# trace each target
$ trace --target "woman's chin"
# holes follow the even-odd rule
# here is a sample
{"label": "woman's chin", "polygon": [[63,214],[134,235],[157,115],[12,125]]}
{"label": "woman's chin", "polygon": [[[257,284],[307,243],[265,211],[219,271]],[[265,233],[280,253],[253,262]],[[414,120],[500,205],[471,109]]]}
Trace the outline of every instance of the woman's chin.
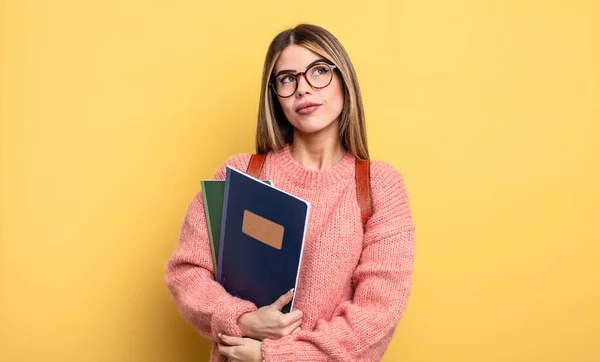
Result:
{"label": "woman's chin", "polygon": [[316,120],[305,120],[307,121],[294,122],[293,127],[299,132],[303,134],[312,135],[320,133],[329,129],[333,122],[326,123],[324,122],[320,122]]}
{"label": "woman's chin", "polygon": [[325,127],[296,127],[296,131],[301,134],[306,135],[310,135],[310,136],[322,133],[325,129]]}

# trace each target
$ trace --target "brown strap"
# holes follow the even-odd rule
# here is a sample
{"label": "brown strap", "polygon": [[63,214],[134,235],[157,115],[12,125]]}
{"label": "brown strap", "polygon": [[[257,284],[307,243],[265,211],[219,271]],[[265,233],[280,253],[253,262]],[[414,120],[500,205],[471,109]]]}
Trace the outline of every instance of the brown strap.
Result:
{"label": "brown strap", "polygon": [[[372,206],[370,180],[370,160],[356,159],[356,168],[355,172],[356,178],[357,200],[361,211],[361,221],[364,228],[372,213]],[[258,179],[262,170],[266,156],[265,154],[253,154],[250,160],[246,173]]]}
{"label": "brown strap", "polygon": [[248,167],[246,173],[251,176],[258,179],[262,170],[266,155],[264,154],[253,154],[248,165]]}
{"label": "brown strap", "polygon": [[372,213],[371,187],[370,186],[370,160],[356,159],[356,178],[357,198],[361,213],[361,220],[364,228]]}

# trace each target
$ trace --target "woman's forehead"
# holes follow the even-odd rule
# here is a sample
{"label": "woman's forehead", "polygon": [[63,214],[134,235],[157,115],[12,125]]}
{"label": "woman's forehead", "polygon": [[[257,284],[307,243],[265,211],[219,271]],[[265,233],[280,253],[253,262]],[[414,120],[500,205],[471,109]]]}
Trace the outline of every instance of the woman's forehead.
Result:
{"label": "woman's forehead", "polygon": [[278,72],[282,70],[300,71],[304,71],[308,65],[319,59],[323,58],[316,53],[301,46],[293,44],[285,48],[280,55],[275,65],[274,71]]}

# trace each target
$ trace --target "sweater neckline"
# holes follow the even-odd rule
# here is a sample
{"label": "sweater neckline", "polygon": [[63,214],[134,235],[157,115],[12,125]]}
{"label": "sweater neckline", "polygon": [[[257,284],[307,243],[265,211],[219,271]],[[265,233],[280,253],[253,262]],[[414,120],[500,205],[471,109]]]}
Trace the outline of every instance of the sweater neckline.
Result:
{"label": "sweater neckline", "polygon": [[350,152],[346,151],[343,157],[338,162],[328,169],[322,170],[315,170],[306,168],[294,159],[291,153],[290,144],[287,144],[284,148],[277,152],[273,152],[271,156],[274,160],[274,167],[280,168],[277,170],[284,174],[285,178],[301,186],[326,186],[336,184],[344,183],[354,178],[355,158]]}

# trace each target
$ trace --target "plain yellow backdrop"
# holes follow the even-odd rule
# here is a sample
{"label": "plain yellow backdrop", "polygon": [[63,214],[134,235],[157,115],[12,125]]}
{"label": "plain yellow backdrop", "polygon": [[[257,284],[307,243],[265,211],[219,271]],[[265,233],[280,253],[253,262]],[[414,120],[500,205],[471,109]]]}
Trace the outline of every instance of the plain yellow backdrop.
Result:
{"label": "plain yellow backdrop", "polygon": [[208,345],[179,315],[164,283],[165,263],[175,245],[186,206],[199,188],[199,179],[210,177],[226,158],[238,152],[252,152],[262,65],[268,44],[279,31],[303,21],[323,25],[341,40],[355,64],[364,96],[371,156],[395,165],[405,177],[418,231],[413,287],[407,309],[383,361],[475,361],[600,361],[600,270],[600,3],[596,1],[446,1],[442,0],[269,2],[223,1],[1,1],[0,10],[0,361],[15,361],[201,361],[207,359]]}

